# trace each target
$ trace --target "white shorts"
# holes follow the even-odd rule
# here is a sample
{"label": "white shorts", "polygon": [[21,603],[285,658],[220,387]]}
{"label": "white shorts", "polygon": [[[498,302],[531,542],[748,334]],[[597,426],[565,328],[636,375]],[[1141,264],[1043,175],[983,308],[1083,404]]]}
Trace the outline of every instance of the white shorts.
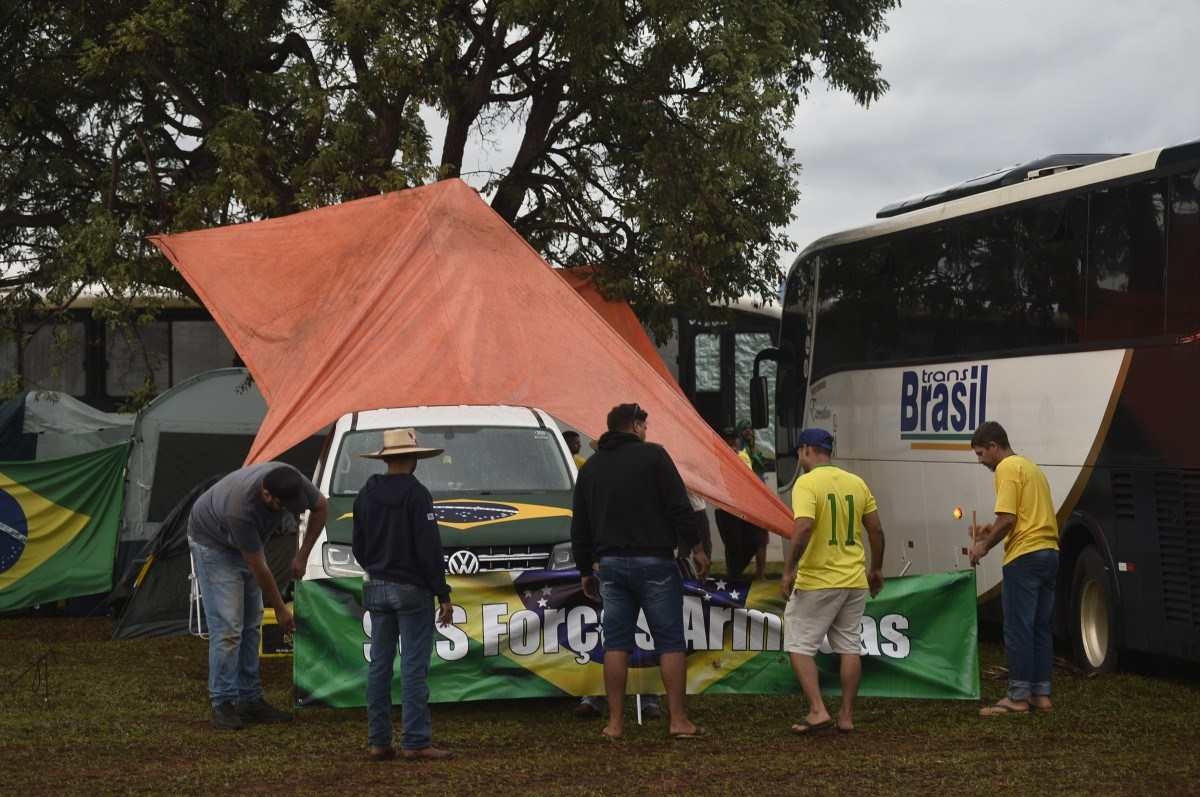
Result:
{"label": "white shorts", "polygon": [[816,655],[827,633],[832,651],[838,654],[856,655],[861,653],[861,623],[867,596],[866,589],[820,589],[816,590],[796,590],[789,599],[784,614],[785,648],[787,652],[810,656]]}

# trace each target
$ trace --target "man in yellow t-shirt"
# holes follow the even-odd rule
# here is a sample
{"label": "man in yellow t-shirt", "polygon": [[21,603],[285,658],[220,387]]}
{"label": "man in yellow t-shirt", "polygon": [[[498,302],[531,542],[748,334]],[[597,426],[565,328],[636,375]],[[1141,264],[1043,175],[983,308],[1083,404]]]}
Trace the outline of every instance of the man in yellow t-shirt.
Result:
{"label": "man in yellow t-shirt", "polygon": [[581,454],[581,439],[578,432],[571,430],[567,430],[562,433],[564,439],[568,446],[577,469],[581,468],[588,461]]}
{"label": "man in yellow t-shirt", "polygon": [[1052,624],[1059,557],[1058,526],[1048,481],[1036,464],[1012,451],[1006,431],[1000,424],[989,420],[974,431],[971,444],[979,462],[995,473],[995,521],[983,527],[972,526],[971,564],[976,565],[999,541],[1004,540],[1002,599],[1005,644],[1009,673],[1007,697],[979,711],[982,716],[991,716],[1051,710]]}
{"label": "man in yellow t-shirt", "polygon": [[[826,430],[811,428],[800,433],[797,456],[806,473],[793,484],[792,497],[795,522],[781,589],[787,601],[784,618],[785,646],[810,707],[805,719],[791,727],[793,732],[803,734],[834,727],[835,723],[823,701],[814,657],[827,634],[833,652],[839,654],[842,701],[835,727],[844,732],[853,731],[853,705],[861,678],[861,622],[867,594],[877,595],[883,584],[884,537],[874,497],[863,479],[830,463],[834,440]],[[863,544],[863,528],[870,540],[871,563],[868,571]]]}

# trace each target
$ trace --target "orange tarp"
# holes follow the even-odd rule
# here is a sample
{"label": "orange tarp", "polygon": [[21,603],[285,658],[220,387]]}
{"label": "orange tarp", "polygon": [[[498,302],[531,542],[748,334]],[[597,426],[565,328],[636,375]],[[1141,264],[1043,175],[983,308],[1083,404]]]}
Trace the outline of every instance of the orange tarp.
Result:
{"label": "orange tarp", "polygon": [[670,384],[682,393],[675,377],[666,366],[662,358],[629,305],[625,301],[607,299],[600,293],[592,279],[592,269],[586,266],[569,269],[556,269],[556,273],[564,278],[595,311]]}
{"label": "orange tarp", "polygon": [[247,461],[268,461],[349,411],[421,405],[498,404],[537,406],[595,438],[602,433],[608,409],[620,402],[639,402],[649,414],[649,437],[667,447],[691,490],[760,526],[790,535],[791,513],[709,427],[675,386],[636,351],[463,182],[450,181],[255,223],[151,238],[198,294],[250,370],[269,407]]}

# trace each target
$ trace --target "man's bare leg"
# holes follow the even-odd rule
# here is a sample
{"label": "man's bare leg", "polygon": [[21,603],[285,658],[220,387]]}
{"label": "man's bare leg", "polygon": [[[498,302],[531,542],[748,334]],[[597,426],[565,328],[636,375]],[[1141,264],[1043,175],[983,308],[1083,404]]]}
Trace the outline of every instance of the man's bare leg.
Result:
{"label": "man's bare leg", "polygon": [[842,699],[837,724],[839,729],[847,731],[854,729],[853,716],[854,702],[860,685],[862,668],[860,654],[840,654],[840,678],[842,689]]}
{"label": "man's bare leg", "polygon": [[793,669],[799,681],[809,705],[809,711],[805,719],[811,725],[826,723],[831,719],[820,692],[818,671],[813,657],[793,652],[790,656]]}
{"label": "man's bare leg", "polygon": [[669,715],[669,734],[690,734],[696,732],[696,725],[689,720],[686,710],[686,656],[684,652],[669,652],[660,655],[660,669],[667,695]]}
{"label": "man's bare leg", "polygon": [[620,737],[623,732],[623,707],[626,687],[629,653],[625,651],[605,651],[603,667],[606,695],[609,708],[609,718],[603,733],[613,738]]}

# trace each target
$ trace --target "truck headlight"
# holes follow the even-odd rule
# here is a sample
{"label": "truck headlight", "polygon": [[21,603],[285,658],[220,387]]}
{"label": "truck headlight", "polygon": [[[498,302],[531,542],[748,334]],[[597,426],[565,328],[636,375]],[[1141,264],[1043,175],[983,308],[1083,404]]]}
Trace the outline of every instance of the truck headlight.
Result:
{"label": "truck headlight", "polygon": [[572,549],[570,542],[564,542],[554,546],[551,553],[550,566],[550,570],[560,570],[571,569],[575,567],[575,562]]}
{"label": "truck headlight", "polygon": [[351,546],[329,543],[324,543],[322,551],[323,568],[329,577],[354,577],[364,575],[364,571],[358,564],[353,555]]}

